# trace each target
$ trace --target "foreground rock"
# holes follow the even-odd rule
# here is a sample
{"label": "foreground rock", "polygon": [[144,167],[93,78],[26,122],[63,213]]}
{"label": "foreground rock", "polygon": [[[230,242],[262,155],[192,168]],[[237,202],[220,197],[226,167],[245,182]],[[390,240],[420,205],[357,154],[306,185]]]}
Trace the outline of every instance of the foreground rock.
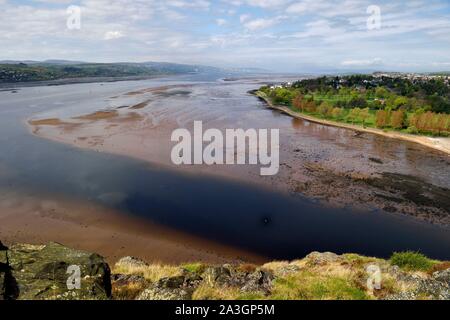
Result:
{"label": "foreground rock", "polygon": [[108,299],[111,295],[111,284],[109,267],[102,257],[98,255],[68,248],[56,243],[52,243],[40,246],[20,244],[12,246],[6,251],[0,252],[0,289],[0,298],[5,299],[40,300],[89,300]]}

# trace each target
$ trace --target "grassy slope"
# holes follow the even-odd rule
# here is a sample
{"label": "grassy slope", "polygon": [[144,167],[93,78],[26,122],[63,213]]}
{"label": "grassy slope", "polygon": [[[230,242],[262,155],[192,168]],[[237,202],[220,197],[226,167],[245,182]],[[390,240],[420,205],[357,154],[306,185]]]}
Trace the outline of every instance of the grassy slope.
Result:
{"label": "grassy slope", "polygon": [[9,64],[0,65],[0,83],[26,82],[56,80],[78,78],[105,77],[121,77],[148,76],[173,73],[162,69],[160,70],[143,66],[130,64],[90,64],[68,65],[50,65],[43,64],[41,65]]}
{"label": "grassy slope", "polygon": [[[392,295],[413,291],[415,286],[407,281],[398,280],[392,270],[394,264],[400,267],[400,273],[426,279],[435,271],[444,270],[450,267],[450,263],[431,260],[420,254],[411,252],[394,254],[390,260],[366,257],[354,254],[348,254],[340,256],[333,255],[331,259],[322,258],[321,254],[313,254],[301,260],[297,260],[292,262],[280,261],[268,263],[262,266],[244,265],[236,266],[234,270],[252,272],[256,270],[265,270],[275,275],[270,293],[256,292],[246,292],[232,284],[228,285],[220,284],[205,280],[196,288],[193,294],[193,299],[204,300],[345,300],[383,299]],[[113,273],[143,276],[152,284],[165,277],[175,277],[187,272],[201,276],[209,266],[197,263],[175,266],[156,264],[152,265],[130,266],[118,263],[113,269]],[[367,265],[378,265],[382,271],[382,288],[373,292],[367,289],[366,283],[368,278]],[[127,287],[113,287],[116,298],[121,299],[135,298],[143,288],[135,284],[131,284]],[[430,298],[424,295],[421,299]]]}

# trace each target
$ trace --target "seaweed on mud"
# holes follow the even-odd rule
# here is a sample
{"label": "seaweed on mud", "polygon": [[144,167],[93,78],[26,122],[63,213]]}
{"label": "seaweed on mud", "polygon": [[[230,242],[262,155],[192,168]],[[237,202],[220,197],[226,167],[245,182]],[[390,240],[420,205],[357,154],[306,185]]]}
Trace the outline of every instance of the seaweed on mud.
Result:
{"label": "seaweed on mud", "polygon": [[366,183],[381,190],[396,194],[400,194],[405,199],[419,206],[436,207],[450,213],[450,189],[448,189],[430,184],[419,178],[407,175],[395,173],[383,172],[380,177],[372,178],[365,180]]}

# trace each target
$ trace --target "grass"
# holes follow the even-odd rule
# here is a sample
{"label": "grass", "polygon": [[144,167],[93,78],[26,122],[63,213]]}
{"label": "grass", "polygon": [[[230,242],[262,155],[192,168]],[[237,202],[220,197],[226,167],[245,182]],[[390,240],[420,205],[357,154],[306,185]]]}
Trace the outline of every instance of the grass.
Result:
{"label": "grass", "polygon": [[435,263],[432,267],[428,272],[431,274],[433,274],[435,272],[443,271],[449,269],[450,269],[450,261],[446,261],[442,262],[439,262]]}
{"label": "grass", "polygon": [[135,300],[142,291],[146,288],[146,284],[144,283],[131,283],[126,285],[120,286],[113,286],[112,290],[112,294],[115,300]]}
{"label": "grass", "polygon": [[153,264],[146,266],[136,266],[125,264],[116,264],[113,269],[113,274],[139,275],[143,276],[147,280],[151,282],[155,282],[161,279],[167,277],[173,277],[181,275],[182,269],[177,266],[166,265],[160,264]]}
{"label": "grass", "polygon": [[241,294],[239,289],[230,287],[214,286],[206,282],[204,282],[195,290],[192,296],[193,300],[238,300]]}
{"label": "grass", "polygon": [[181,268],[189,272],[194,273],[201,273],[205,270],[206,266],[204,264],[200,263],[188,263],[190,264],[185,264],[181,266]]}
{"label": "grass", "polygon": [[398,252],[394,253],[390,259],[391,264],[399,266],[402,269],[406,271],[428,271],[437,263],[418,252],[408,251],[406,252]]}
{"label": "grass", "polygon": [[345,277],[331,276],[309,271],[303,271],[290,275],[284,278],[280,278],[275,281],[273,291],[270,298],[274,300],[366,300],[370,298],[365,291],[357,286],[351,279]]}

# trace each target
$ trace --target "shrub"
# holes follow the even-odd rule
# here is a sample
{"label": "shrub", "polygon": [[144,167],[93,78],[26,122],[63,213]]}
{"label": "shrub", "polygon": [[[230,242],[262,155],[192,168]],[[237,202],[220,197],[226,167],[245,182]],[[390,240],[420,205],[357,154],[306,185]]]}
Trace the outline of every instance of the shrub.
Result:
{"label": "shrub", "polygon": [[336,118],[337,119],[342,118],[344,115],[344,109],[336,107],[332,111],[332,117]]}
{"label": "shrub", "polygon": [[408,252],[398,252],[394,253],[390,259],[391,264],[396,265],[405,270],[410,271],[426,271],[432,268],[434,264],[432,260],[431,260],[422,254],[418,252],[406,251]]}

